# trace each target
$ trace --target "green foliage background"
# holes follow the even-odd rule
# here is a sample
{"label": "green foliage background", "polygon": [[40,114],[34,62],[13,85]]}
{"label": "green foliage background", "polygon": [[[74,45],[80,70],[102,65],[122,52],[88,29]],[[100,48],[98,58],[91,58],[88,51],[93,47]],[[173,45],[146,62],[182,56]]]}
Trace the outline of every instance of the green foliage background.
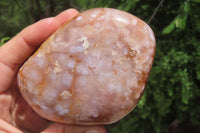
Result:
{"label": "green foliage background", "polygon": [[8,40],[25,27],[45,17],[53,16],[66,9],[71,8],[75,8],[81,11],[91,8],[100,7],[108,7],[115,8],[129,12],[139,17],[150,24],[155,34],[157,41],[157,46],[154,64],[147,84],[145,92],[137,107],[127,116],[118,122],[107,126],[108,132],[113,133],[173,133],[174,128],[180,132],[200,133],[200,52],[200,0],[181,0],[177,1],[171,0],[95,0],[0,0],[0,45],[2,45]]}

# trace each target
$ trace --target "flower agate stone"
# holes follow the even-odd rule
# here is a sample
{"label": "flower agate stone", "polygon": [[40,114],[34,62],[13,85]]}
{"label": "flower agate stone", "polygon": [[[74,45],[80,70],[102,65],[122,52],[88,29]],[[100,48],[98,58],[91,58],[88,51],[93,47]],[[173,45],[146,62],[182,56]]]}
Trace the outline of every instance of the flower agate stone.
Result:
{"label": "flower agate stone", "polygon": [[24,98],[35,111],[41,116],[47,119],[58,122],[72,124],[92,125],[97,124],[108,124],[117,121],[129,113],[137,104],[143,92],[152,66],[155,50],[155,40],[154,35],[150,27],[140,19],[126,12],[114,9],[106,8],[97,8],[82,12],[48,38],[35,53],[34,55],[29,58],[21,68],[18,74],[18,84],[21,92]]}

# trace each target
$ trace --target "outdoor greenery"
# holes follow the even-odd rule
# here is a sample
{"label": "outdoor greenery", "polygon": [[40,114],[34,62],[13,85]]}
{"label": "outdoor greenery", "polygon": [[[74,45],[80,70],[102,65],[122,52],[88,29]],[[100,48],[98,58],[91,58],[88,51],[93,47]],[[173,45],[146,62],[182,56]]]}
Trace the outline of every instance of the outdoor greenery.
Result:
{"label": "outdoor greenery", "polygon": [[117,0],[0,0],[0,45],[1,45],[15,35],[26,26],[46,17],[53,16],[66,9],[71,8],[75,8],[81,11],[91,8],[100,7],[108,7],[120,9],[132,13],[145,21],[151,26],[156,36],[157,44],[154,64],[143,96],[136,108],[127,116],[118,122],[114,124],[106,126],[109,133],[173,133],[173,127],[182,132],[200,133],[200,0]]}

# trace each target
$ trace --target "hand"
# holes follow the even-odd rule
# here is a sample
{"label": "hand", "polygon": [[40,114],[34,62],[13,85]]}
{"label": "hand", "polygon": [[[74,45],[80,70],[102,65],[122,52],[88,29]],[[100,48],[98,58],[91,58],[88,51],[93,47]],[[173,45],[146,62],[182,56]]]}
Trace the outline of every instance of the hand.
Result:
{"label": "hand", "polygon": [[20,66],[26,61],[28,57],[32,55],[39,45],[47,39],[51,34],[65,23],[78,14],[78,11],[74,9],[70,9],[61,13],[55,17],[47,18],[27,27],[7,43],[0,47],[0,107],[1,111],[0,116],[0,131],[12,133],[33,132],[56,133],[88,133],[105,133],[105,129],[101,126],[90,126],[70,125],[66,125],[62,124],[54,123],[43,118],[36,114],[24,100],[21,95],[17,86],[16,77],[17,72]]}

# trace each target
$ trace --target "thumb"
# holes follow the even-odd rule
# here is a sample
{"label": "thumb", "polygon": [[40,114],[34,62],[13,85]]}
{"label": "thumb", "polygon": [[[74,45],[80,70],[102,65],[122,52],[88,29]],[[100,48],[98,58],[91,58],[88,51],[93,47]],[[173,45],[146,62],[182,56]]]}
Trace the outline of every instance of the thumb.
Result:
{"label": "thumb", "polygon": [[106,133],[106,131],[104,127],[102,126],[90,126],[74,125],[70,125],[58,124],[56,123],[52,125],[43,131],[42,133]]}

